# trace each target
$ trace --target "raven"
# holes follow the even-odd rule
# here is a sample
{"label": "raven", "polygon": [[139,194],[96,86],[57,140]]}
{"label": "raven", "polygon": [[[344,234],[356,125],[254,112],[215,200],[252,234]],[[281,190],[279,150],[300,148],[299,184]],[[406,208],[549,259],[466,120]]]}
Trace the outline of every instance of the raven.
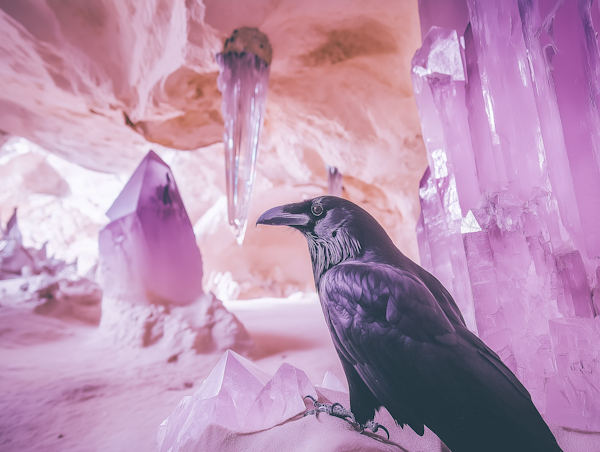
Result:
{"label": "raven", "polygon": [[560,447],[535,407],[527,390],[494,352],[467,329],[461,313],[451,295],[436,278],[402,254],[379,224],[368,212],[347,200],[332,196],[323,196],[301,202],[272,208],[261,215],[256,224],[291,226],[307,238],[315,282],[326,321],[349,384],[351,409],[358,424],[371,425],[376,411],[384,405],[398,424],[410,426],[418,435],[423,435],[425,424],[454,452],[561,452]]}

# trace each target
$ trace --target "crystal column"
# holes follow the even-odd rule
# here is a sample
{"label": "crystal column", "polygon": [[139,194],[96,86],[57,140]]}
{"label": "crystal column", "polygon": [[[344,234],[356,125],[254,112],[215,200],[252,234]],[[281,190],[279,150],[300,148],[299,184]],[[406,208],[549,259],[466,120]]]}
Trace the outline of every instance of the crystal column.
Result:
{"label": "crystal column", "polygon": [[328,183],[328,189],[327,193],[330,195],[341,197],[343,189],[343,175],[339,171],[337,167],[327,165]]}
{"label": "crystal column", "polygon": [[245,28],[236,31],[226,42],[223,52],[216,55],[216,60],[220,67],[218,86],[223,96],[222,108],[224,119],[224,141],[229,224],[239,244],[243,243],[255,174],[255,170],[259,147],[259,140],[264,118],[270,68],[270,47],[267,37],[255,29]]}

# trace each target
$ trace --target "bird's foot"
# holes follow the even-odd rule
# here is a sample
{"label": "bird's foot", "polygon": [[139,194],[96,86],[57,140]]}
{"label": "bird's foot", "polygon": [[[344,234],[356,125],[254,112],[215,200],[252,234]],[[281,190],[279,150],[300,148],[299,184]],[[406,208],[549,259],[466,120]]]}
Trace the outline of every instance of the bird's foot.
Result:
{"label": "bird's foot", "polygon": [[374,434],[381,429],[387,434],[387,441],[390,438],[389,431],[382,425],[371,420],[366,422],[364,425],[357,422],[354,415],[351,411],[344,408],[340,403],[326,404],[320,403],[313,397],[309,395],[304,397],[312,400],[315,409],[307,410],[303,416],[314,415],[318,417],[319,413],[323,412],[333,416],[338,417],[347,421],[350,423],[361,433],[368,429]]}
{"label": "bird's foot", "polygon": [[319,402],[312,396],[308,395],[303,398],[308,398],[312,400],[314,407],[314,409],[309,410],[304,413],[304,416],[310,415],[314,415],[318,417],[319,413],[323,412],[333,416],[348,420],[357,425],[354,415],[351,411],[347,410],[339,403],[328,404],[324,404]]}
{"label": "bird's foot", "polygon": [[386,432],[387,437],[386,441],[390,439],[390,435],[388,430],[382,425],[378,423],[371,420],[369,421],[368,421],[364,424],[358,424],[359,429],[362,434],[366,430],[364,429],[369,429],[373,434],[377,433],[377,431],[381,429],[382,430]]}

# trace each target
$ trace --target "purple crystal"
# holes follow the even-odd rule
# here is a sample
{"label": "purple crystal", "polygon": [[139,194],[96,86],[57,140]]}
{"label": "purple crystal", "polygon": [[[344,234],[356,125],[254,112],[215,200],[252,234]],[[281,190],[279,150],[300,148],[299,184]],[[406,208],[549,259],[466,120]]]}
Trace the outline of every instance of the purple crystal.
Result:
{"label": "purple crystal", "polygon": [[[600,296],[598,268],[600,256],[600,115],[598,111],[600,60],[594,23],[591,0],[560,2],[513,0],[472,0],[452,2],[468,6],[470,22],[461,38],[461,7],[448,16],[439,12],[448,6],[444,0],[420,1],[422,29],[429,30],[413,60],[413,83],[430,165],[420,184],[421,210],[417,231],[422,264],[448,287],[468,320],[471,295],[477,332],[526,385],[540,411],[557,424],[583,430],[600,429],[597,422],[600,403],[593,381],[598,381],[597,339],[600,329],[597,315]],[[462,254],[455,238],[460,237],[466,265],[461,265]]]}
{"label": "purple crystal", "polygon": [[[222,108],[225,126],[224,137],[229,224],[239,244],[244,240],[248,214],[255,174],[255,167],[258,156],[258,145],[264,118],[270,68],[270,60],[266,61],[257,54],[247,50],[253,50],[253,42],[264,37],[265,43],[261,44],[260,49],[269,44],[265,36],[257,30],[246,39],[250,40],[240,48],[233,45],[235,39],[242,41],[244,37],[237,34],[237,30],[226,43],[224,52],[216,55],[216,60],[220,67],[220,74],[218,78],[218,86],[223,96]],[[248,31],[256,29],[240,29]],[[228,46],[233,49],[228,52]]]}
{"label": "purple crystal", "polygon": [[189,304],[202,294],[202,261],[192,228],[171,170],[154,152],[150,151],[135,171],[121,193],[107,213],[111,221],[100,233],[99,242],[101,266],[104,282],[105,294],[113,297],[162,304]]}
{"label": "purple crystal", "polygon": [[550,320],[550,327],[555,360],[558,372],[550,377],[548,381],[547,398],[547,410],[548,420],[566,427],[586,431],[600,431],[600,391],[598,387],[600,372],[600,316],[593,319],[582,319],[578,318],[568,319]]}
{"label": "purple crystal", "polygon": [[327,193],[330,195],[341,197],[343,189],[343,175],[339,171],[337,167],[331,166],[327,166],[328,182],[328,188]]}
{"label": "purple crystal", "polygon": [[572,251],[557,255],[557,266],[564,291],[564,297],[565,303],[559,303],[559,309],[565,317],[588,317],[593,318],[595,315],[590,289],[582,259],[579,251]]}

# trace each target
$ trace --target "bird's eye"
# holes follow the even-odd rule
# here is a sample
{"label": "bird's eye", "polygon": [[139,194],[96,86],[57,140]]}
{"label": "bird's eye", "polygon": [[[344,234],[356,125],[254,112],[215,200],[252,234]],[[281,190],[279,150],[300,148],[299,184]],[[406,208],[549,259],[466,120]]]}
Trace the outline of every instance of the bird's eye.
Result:
{"label": "bird's eye", "polygon": [[311,208],[311,212],[316,216],[320,216],[323,212],[324,211],[323,207],[319,204],[313,204]]}

